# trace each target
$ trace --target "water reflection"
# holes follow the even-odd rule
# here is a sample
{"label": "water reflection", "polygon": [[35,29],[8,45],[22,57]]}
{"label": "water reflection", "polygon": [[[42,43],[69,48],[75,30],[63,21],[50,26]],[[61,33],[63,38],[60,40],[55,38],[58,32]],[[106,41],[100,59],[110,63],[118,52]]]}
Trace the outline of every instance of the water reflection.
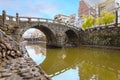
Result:
{"label": "water reflection", "polygon": [[27,45],[26,47],[28,50],[29,54],[37,64],[41,64],[40,65],[49,76],[54,80],[119,80],[120,78],[120,51],[112,50],[108,50],[92,48],[71,48],[53,49],[47,49],[47,53],[46,55],[46,51],[45,47],[37,44],[38,45],[33,44],[35,45]]}
{"label": "water reflection", "polygon": [[60,72],[55,73],[54,75],[50,75],[51,77],[54,76],[53,79],[54,80],[81,80],[79,79],[78,70],[80,68],[76,67],[75,69],[70,68],[70,69],[63,70]]}
{"label": "water reflection", "polygon": [[34,44],[28,44],[27,43],[26,48],[28,52],[30,57],[35,61],[38,66],[40,64],[45,60],[46,56],[46,46],[45,45],[47,44],[38,44],[40,45],[36,44],[38,45]]}
{"label": "water reflection", "polygon": [[[42,62],[41,66],[45,71],[45,72],[51,76],[53,80],[118,80],[120,77],[119,78],[120,70],[120,55],[120,51],[110,50],[99,49],[87,48],[66,48],[62,49],[48,49],[47,53],[47,57],[43,63]],[[49,64],[49,68],[48,66]],[[77,66],[77,70],[76,68]],[[73,69],[74,68],[76,69]],[[69,78],[71,79],[68,79]]]}

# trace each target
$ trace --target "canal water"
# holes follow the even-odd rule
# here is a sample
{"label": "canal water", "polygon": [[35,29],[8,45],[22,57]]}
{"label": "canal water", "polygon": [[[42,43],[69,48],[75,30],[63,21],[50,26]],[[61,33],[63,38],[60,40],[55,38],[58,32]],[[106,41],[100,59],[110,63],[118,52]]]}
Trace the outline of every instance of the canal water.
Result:
{"label": "canal water", "polygon": [[120,51],[114,50],[99,49],[95,48],[87,48],[83,47],[75,48],[62,48],[52,49],[46,49],[45,44],[27,44],[26,47],[29,54],[32,59],[39,65],[40,65],[45,72],[54,80],[120,80]]}

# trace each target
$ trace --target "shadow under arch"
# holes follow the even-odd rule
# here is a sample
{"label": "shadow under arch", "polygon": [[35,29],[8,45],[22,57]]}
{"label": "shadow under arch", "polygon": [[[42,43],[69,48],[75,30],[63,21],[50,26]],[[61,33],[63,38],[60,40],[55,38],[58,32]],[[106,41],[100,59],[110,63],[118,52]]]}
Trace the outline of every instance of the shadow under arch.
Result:
{"label": "shadow under arch", "polygon": [[66,36],[65,42],[65,46],[78,46],[79,44],[79,36],[77,35],[78,34],[73,31],[74,30],[69,29],[71,30],[68,30],[65,32]]}
{"label": "shadow under arch", "polygon": [[47,40],[47,46],[50,47],[57,47],[57,40],[53,32],[47,27],[43,25],[38,25],[34,26],[31,28],[35,28],[43,32],[45,35],[47,39],[46,42]]}

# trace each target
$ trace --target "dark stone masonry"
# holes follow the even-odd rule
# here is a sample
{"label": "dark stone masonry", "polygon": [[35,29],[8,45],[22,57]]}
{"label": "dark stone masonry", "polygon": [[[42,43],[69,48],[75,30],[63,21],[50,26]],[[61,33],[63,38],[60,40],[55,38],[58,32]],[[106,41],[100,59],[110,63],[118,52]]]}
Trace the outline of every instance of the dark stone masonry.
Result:
{"label": "dark stone masonry", "polygon": [[116,46],[116,49],[120,49],[120,26],[117,26],[117,27],[114,25],[108,25],[110,26],[106,26],[98,27],[94,28],[83,31],[80,31],[79,35],[80,33],[80,44],[83,45],[100,46],[107,47],[112,47],[110,48],[114,47],[115,48]]}
{"label": "dark stone masonry", "polygon": [[1,25],[0,26],[0,80],[51,80],[40,67],[41,66],[36,65],[36,63],[31,59],[27,53],[27,52],[24,46],[19,44],[15,41],[14,41],[10,35],[8,35],[8,31],[4,29],[6,28]]}

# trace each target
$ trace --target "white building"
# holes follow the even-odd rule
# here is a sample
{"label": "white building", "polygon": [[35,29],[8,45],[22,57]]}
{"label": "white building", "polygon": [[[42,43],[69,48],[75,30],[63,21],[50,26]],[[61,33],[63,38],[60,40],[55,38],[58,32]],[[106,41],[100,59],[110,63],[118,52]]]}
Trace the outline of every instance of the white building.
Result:
{"label": "white building", "polygon": [[[120,23],[120,0],[105,0],[105,1],[95,6],[96,12],[96,16],[95,17],[99,16],[101,12],[106,11],[110,12],[115,14],[116,9],[118,12],[118,23]],[[79,22],[82,24],[84,22],[84,18],[83,20],[81,17]],[[82,26],[82,25],[81,24],[81,26]]]}
{"label": "white building", "polygon": [[84,21],[84,19],[82,18],[80,19],[76,19],[75,24],[76,27],[81,28],[82,28],[82,24]]}
{"label": "white building", "polygon": [[64,15],[60,14],[56,15],[55,14],[54,19],[55,21],[60,23],[64,23],[72,25],[76,24],[75,23],[75,14],[73,14],[69,16]]}
{"label": "white building", "polygon": [[101,12],[107,10],[105,11],[111,12],[115,14],[116,9],[118,12],[118,17],[119,15],[118,20],[119,24],[120,22],[120,0],[106,0],[106,1],[99,4],[98,4],[100,11]]}

